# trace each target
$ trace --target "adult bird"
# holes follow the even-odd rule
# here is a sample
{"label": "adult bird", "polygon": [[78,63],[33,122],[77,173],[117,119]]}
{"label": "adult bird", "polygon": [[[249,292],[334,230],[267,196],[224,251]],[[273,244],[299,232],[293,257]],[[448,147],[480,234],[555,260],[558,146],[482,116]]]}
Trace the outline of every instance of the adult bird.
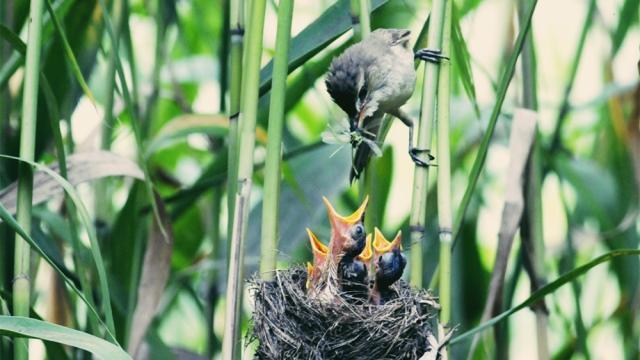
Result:
{"label": "adult bird", "polygon": [[334,102],[348,115],[350,128],[350,140],[352,147],[356,149],[350,177],[352,181],[360,176],[371,155],[371,142],[376,140],[382,118],[386,114],[396,117],[409,127],[409,155],[418,166],[428,166],[428,160],[421,159],[418,154],[427,150],[413,147],[413,120],[399,108],[412,96],[416,81],[416,72],[414,66],[414,58],[432,62],[438,62],[445,57],[437,50],[423,49],[414,54],[409,44],[410,31],[405,29],[377,29],[361,42],[353,45],[332,61],[325,82],[328,91]]}
{"label": "adult bird", "polygon": [[385,303],[397,296],[396,292],[389,287],[401,277],[407,262],[405,257],[402,253],[401,236],[400,230],[394,239],[390,242],[386,239],[379,229],[375,228],[373,245],[375,277],[373,285],[369,295],[370,300],[373,304],[380,305]]}

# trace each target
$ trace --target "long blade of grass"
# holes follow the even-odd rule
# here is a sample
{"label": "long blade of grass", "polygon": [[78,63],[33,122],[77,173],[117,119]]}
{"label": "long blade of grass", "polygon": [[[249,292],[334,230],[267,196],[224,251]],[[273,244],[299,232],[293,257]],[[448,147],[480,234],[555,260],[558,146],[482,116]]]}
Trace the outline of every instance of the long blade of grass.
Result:
{"label": "long blade of grass", "polygon": [[100,285],[100,292],[102,299],[102,309],[105,315],[107,326],[110,334],[114,334],[115,330],[112,312],[110,296],[107,277],[105,268],[101,253],[100,248],[90,216],[78,194],[71,183],[68,182],[57,173],[44,165],[31,161],[15,157],[0,154],[0,157],[21,161],[34,167],[41,171],[45,172],[56,180],[64,189],[72,201],[80,216],[80,219],[84,226],[89,238],[91,251],[96,268]]}
{"label": "long blade of grass", "polygon": [[640,6],[640,0],[625,0],[622,7],[619,12],[619,16],[617,27],[613,35],[611,57],[615,56],[619,50],[623,42],[630,27],[638,23],[638,10]]}
{"label": "long blade of grass", "polygon": [[[110,332],[106,323],[102,320],[98,311],[87,298],[84,292],[77,286],[75,281],[70,276],[69,278],[68,273],[58,266],[56,261],[47,254],[44,250],[20,225],[15,219],[0,202],[0,218],[14,231],[21,236],[28,242],[32,249],[38,253],[62,278],[64,281],[77,295],[86,305],[90,313],[105,329],[107,334],[111,340],[115,342],[115,336]],[[89,292],[91,289],[87,289]]]}
{"label": "long blade of grass", "polygon": [[453,19],[452,38],[452,47],[456,61],[453,62],[456,66],[460,74],[459,78],[463,86],[463,88],[473,107],[476,116],[480,119],[481,115],[477,100],[471,65],[471,57],[465,40],[460,27],[460,20],[457,8],[454,3],[452,19]]}
{"label": "long blade of grass", "polygon": [[0,334],[12,337],[23,337],[37,339],[54,342],[82,349],[92,353],[99,359],[108,360],[132,360],[129,355],[116,345],[94,336],[77,330],[44,321],[17,316],[8,316],[0,315]]}
{"label": "long blade of grass", "polygon": [[598,265],[610,261],[615,258],[625,256],[640,256],[640,250],[636,249],[621,249],[606,253],[562,275],[545,286],[536,291],[528,298],[518,305],[506,311],[482,324],[455,337],[451,341],[452,345],[466,340],[477,333],[481,332],[523,309],[527,308],[541,300],[545,297],[564,285],[585,274]]}
{"label": "long blade of grass", "polygon": [[496,102],[492,111],[486,131],[481,143],[469,177],[469,182],[462,199],[455,220],[453,230],[453,244],[452,248],[455,247],[459,233],[460,227],[464,218],[485,162],[491,139],[495,129],[511,80],[513,76],[518,58],[522,50],[527,35],[530,29],[531,22],[538,0],[533,0],[521,24],[520,30],[512,52],[501,76],[499,83],[498,91],[496,95]]}
{"label": "long blade of grass", "polygon": [[65,31],[58,18],[52,5],[51,0],[46,0],[46,5],[54,26],[60,38],[64,50],[65,56],[68,62],[72,72],[83,91],[95,107],[97,106],[95,98],[84,77],[66,35]]}

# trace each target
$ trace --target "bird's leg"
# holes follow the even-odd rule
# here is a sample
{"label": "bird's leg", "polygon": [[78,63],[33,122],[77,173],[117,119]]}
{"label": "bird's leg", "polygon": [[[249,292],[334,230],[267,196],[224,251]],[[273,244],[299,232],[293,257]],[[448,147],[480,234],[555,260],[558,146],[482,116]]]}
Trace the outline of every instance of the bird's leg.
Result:
{"label": "bird's leg", "polygon": [[[431,166],[430,165],[429,161],[434,159],[430,153],[430,149],[422,149],[413,147],[413,134],[414,124],[412,119],[403,111],[399,108],[389,114],[394,116],[403,122],[409,129],[409,134],[408,151],[411,158],[416,165],[416,166],[425,167]],[[427,153],[428,157],[427,162],[419,158],[418,154],[422,153]]]}
{"label": "bird's leg", "polygon": [[442,60],[449,60],[449,58],[442,54],[441,50],[431,49],[425,48],[419,50],[414,54],[414,58],[434,63],[438,63]]}

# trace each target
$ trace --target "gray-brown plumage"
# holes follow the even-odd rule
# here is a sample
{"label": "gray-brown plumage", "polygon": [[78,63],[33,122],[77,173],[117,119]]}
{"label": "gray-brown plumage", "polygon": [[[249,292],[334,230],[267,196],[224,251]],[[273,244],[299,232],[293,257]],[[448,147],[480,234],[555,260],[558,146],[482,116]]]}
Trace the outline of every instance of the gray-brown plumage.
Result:
{"label": "gray-brown plumage", "polygon": [[[416,155],[421,151],[412,147],[412,138],[413,120],[399,108],[411,97],[415,87],[416,75],[414,67],[414,58],[437,62],[442,57],[439,51],[424,49],[415,54],[409,47],[410,31],[405,29],[379,29],[374,31],[364,40],[351,46],[342,54],[332,61],[325,81],[328,92],[334,101],[349,117],[350,131],[375,141],[383,115],[389,114],[398,118],[410,128],[409,154],[418,166],[428,165]],[[356,150],[353,160],[351,179],[358,178],[360,173],[367,163],[371,152],[370,146],[352,136],[352,145]]]}

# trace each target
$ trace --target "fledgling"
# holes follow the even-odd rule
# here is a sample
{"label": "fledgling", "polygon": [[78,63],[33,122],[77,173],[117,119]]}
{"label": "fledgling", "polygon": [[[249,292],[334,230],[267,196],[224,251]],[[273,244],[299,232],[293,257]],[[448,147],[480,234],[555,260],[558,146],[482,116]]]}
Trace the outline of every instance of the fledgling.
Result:
{"label": "fledgling", "polygon": [[343,258],[339,265],[339,281],[343,294],[355,299],[366,299],[367,297],[369,266],[373,253],[371,249],[372,242],[370,234],[366,238],[366,243],[362,252],[355,258]]}
{"label": "fledgling", "polygon": [[403,272],[407,262],[406,257],[402,254],[401,235],[399,231],[393,241],[386,240],[379,229],[375,228],[373,245],[375,277],[373,286],[370,292],[370,302],[377,305],[382,305],[397,296],[396,292],[390,286],[401,278]]}
{"label": "fledgling", "polygon": [[[346,264],[353,262],[354,258],[361,254],[365,248],[366,236],[363,223],[366,208],[368,201],[368,196],[363,202],[359,208],[352,214],[346,217],[338,214],[330,203],[327,198],[323,197],[323,200],[327,208],[329,221],[331,226],[331,237],[326,252],[326,260],[323,261],[322,266],[314,267],[308,292],[310,296],[326,301],[331,301],[342,292],[342,287],[341,283],[343,275],[343,271],[351,269],[345,268]],[[312,248],[322,248],[312,240]],[[347,276],[351,276],[351,271],[347,271]]]}
{"label": "fledgling", "polygon": [[351,174],[351,180],[357,179],[371,156],[371,142],[376,140],[382,118],[386,114],[396,117],[409,127],[409,155],[418,166],[427,166],[427,161],[420,159],[417,155],[424,150],[414,148],[412,144],[413,132],[413,120],[399,108],[412,96],[416,81],[416,72],[414,66],[414,59],[418,58],[426,61],[437,62],[444,58],[438,50],[423,49],[414,54],[409,45],[410,31],[405,29],[377,29],[362,41],[349,47],[345,52],[332,61],[325,82],[328,92],[336,104],[347,114],[349,121],[352,147],[356,149]]}
{"label": "fledgling", "polygon": [[307,281],[306,286],[307,290],[316,287],[320,279],[321,275],[325,270],[325,266],[328,253],[328,247],[322,243],[312,231],[307,227],[307,232],[310,242],[312,250],[313,260],[313,264],[307,262]]}

